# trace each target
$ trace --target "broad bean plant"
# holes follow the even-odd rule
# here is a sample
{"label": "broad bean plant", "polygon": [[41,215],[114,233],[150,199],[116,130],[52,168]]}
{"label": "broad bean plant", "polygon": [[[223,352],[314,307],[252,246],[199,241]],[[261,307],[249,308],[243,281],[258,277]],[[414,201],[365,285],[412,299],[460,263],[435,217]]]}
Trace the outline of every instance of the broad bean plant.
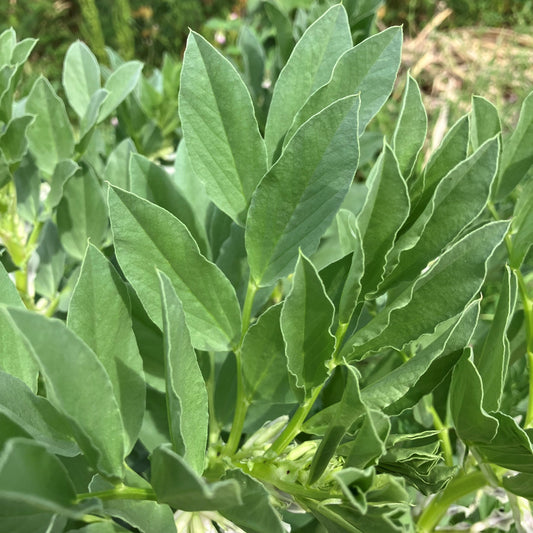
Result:
{"label": "broad bean plant", "polygon": [[13,30],[0,35],[0,239],[0,533],[214,532],[433,532],[437,526],[530,530],[533,493],[533,278],[530,246],[533,240],[533,94],[526,99],[515,131],[503,137],[497,109],[481,96],[472,98],[472,111],[451,127],[436,150],[426,154],[427,120],[418,83],[408,75],[393,135],[386,138],[366,180],[356,176],[366,127],[390,96],[400,63],[402,30],[393,26],[354,45],[345,7],[335,4],[308,27],[293,48],[275,84],[263,129],[258,127],[253,101],[241,72],[199,34],[190,32],[179,79],[179,120],[182,136],[172,169],[140,154],[132,139],[113,142],[129,108],[126,98],[138,98],[142,64],[130,61],[105,72],[85,44],[73,43],[65,58],[61,90],[40,77],[25,99],[16,90],[34,40],[17,41]]}

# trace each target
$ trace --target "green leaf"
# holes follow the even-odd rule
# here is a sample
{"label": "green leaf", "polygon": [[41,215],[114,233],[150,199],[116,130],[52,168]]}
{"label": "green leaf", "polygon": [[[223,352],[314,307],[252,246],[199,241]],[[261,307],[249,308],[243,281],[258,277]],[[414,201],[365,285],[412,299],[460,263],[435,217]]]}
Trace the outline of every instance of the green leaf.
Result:
{"label": "green leaf", "polygon": [[465,354],[455,366],[450,387],[450,410],[458,436],[466,443],[475,443],[490,442],[496,434],[499,424],[498,419],[488,414],[483,407],[483,386],[480,375],[475,366],[471,349],[465,349]]}
{"label": "green leaf", "polygon": [[524,101],[521,108],[519,120],[517,125],[509,139],[505,142],[503,148],[501,168],[496,190],[495,195],[495,199],[503,199],[512,191],[520,181],[530,170],[533,165],[533,153],[531,150],[531,145],[533,138],[533,91]]}
{"label": "green leaf", "polygon": [[36,395],[20,380],[6,373],[0,371],[0,412],[25,432],[46,447],[52,453],[71,457],[79,454],[79,449],[72,436],[72,432],[67,419],[56,410],[46,398]]}
{"label": "green leaf", "polygon": [[26,62],[38,41],[38,39],[31,38],[27,38],[18,42],[13,49],[11,60],[12,64],[18,63],[19,64],[23,64]]}
{"label": "green leaf", "polygon": [[531,440],[527,432],[519,426],[513,418],[505,413],[498,412],[492,414],[498,422],[498,426],[496,434],[490,442],[481,442],[475,444],[476,448],[487,462],[496,464],[506,469],[529,474],[533,474],[533,448]]}
{"label": "green leaf", "polygon": [[426,266],[474,220],[481,214],[489,198],[492,183],[497,173],[499,150],[499,139],[495,137],[483,144],[475,153],[452,169],[438,184],[431,200],[420,216],[413,224],[398,240],[389,260],[397,263],[396,267],[380,288],[381,292],[399,281],[410,281],[420,274]]}
{"label": "green leaf", "polygon": [[23,308],[25,307],[16,288],[14,283],[9,276],[5,268],[0,261],[0,304],[4,304],[16,307]]}
{"label": "green leaf", "polygon": [[259,131],[250,95],[240,75],[227,59],[197,33],[191,31],[187,43],[181,77],[179,100],[180,117],[192,168],[202,180],[211,199],[217,206],[239,224],[244,225],[251,196],[267,169],[265,146]]}
{"label": "green leaf", "polygon": [[328,10],[307,29],[294,48],[290,57],[278,78],[275,85],[269,109],[265,132],[265,140],[269,161],[274,162],[279,155],[280,145],[296,114],[311,94],[328,81],[336,62],[342,54],[352,47],[352,42],[349,24],[345,9],[342,5],[335,5]]}
{"label": "green leaf", "polygon": [[505,490],[517,495],[528,499],[533,501],[533,474],[525,473],[521,473],[508,477],[503,477],[502,482]]}
{"label": "green leaf", "polygon": [[452,323],[441,332],[430,342],[414,351],[414,355],[403,364],[361,390],[362,400],[368,407],[381,410],[390,415],[398,415],[405,409],[412,407],[424,396],[428,394],[446,377],[460,357],[463,350],[470,341],[478,320],[480,300],[478,299],[468,305],[458,318],[452,319]]}
{"label": "green leaf", "polygon": [[510,355],[510,344],[506,334],[513,316],[517,296],[517,284],[516,275],[507,267],[505,271],[498,302],[494,316],[491,322],[489,330],[479,351],[474,353],[474,361],[481,378],[484,390],[483,407],[488,411],[495,411],[499,409],[507,374]]}
{"label": "green leaf", "polygon": [[74,258],[81,261],[84,256],[88,240],[97,246],[101,245],[106,237],[108,228],[107,211],[104,196],[98,179],[91,167],[84,163],[82,168],[72,177],[68,180],[63,189],[63,196],[57,208],[57,225],[61,243],[66,252]]}
{"label": "green leaf", "polygon": [[335,349],[335,339],[330,330],[333,321],[334,307],[327,295],[321,280],[314,266],[304,255],[300,254],[296,267],[291,291],[284,302],[281,314],[281,328],[285,342],[288,368],[290,372],[294,377],[296,387],[306,400],[311,397],[315,388],[323,384],[327,378],[329,371],[327,365],[331,358]]}
{"label": "green leaf", "polygon": [[75,510],[74,505],[76,495],[74,487],[65,468],[59,460],[38,443],[30,440],[17,438],[7,442],[0,456],[0,502],[4,505],[8,505],[12,502],[25,504],[31,508],[59,513],[76,518],[80,517],[83,513]]}
{"label": "green leaf", "polygon": [[86,112],[93,94],[100,89],[100,68],[94,55],[85,43],[78,41],[71,45],[68,49],[64,59],[62,78],[62,83],[69,103],[72,108],[80,118],[84,116]]}
{"label": "green leaf", "polygon": [[47,220],[41,232],[39,240],[39,244],[36,250],[36,254],[39,259],[39,263],[35,278],[35,289],[40,294],[51,300],[56,296],[59,285],[65,273],[65,253],[59,240],[57,229],[51,220]]}
{"label": "green leaf", "polygon": [[44,511],[33,508],[23,504],[4,504],[0,511],[0,533],[26,533],[30,531],[33,533],[62,533],[66,525],[68,518],[60,516],[49,511]]}
{"label": "green leaf", "polygon": [[17,205],[17,212],[26,222],[34,223],[38,216],[41,208],[40,201],[41,177],[38,169],[34,162],[32,157],[28,154],[21,162],[17,169],[13,174],[13,180],[15,184]]}
{"label": "green leaf", "polygon": [[96,247],[90,244],[87,248],[79,277],[70,301],[67,317],[67,326],[92,349],[105,369],[111,382],[124,424],[125,432],[126,452],[131,451],[137,439],[142,422],[145,404],[145,386],[142,362],[132,328],[132,321],[130,315],[130,303],[127,291],[120,277],[111,264]]}
{"label": "green leaf", "polygon": [[188,201],[181,193],[167,171],[139,154],[132,154],[130,158],[129,169],[131,191],[141,197],[164,208],[185,224],[198,245],[202,254],[206,255],[208,248],[205,233],[192,208]]}
{"label": "green leaf", "polygon": [[178,146],[176,154],[174,179],[180,191],[192,207],[198,221],[202,222],[202,230],[204,230],[208,209],[211,204],[210,200],[206,192],[204,184],[200,180],[192,168],[184,139],[182,139]]}
{"label": "green leaf", "polygon": [[132,526],[141,533],[151,533],[155,531],[158,533],[176,533],[176,527],[173,514],[171,508],[167,505],[160,504],[154,501],[122,500],[108,500],[103,503],[104,509],[107,515],[120,519]]}
{"label": "green leaf", "polygon": [[7,64],[11,64],[11,61],[13,50],[16,44],[16,32],[12,27],[7,29],[0,34],[0,64],[3,65]]}
{"label": "green leaf", "polygon": [[117,259],[123,271],[137,293],[151,319],[162,329],[161,303],[158,278],[155,268],[159,269],[169,277],[182,303],[193,344],[198,349],[221,351],[229,349],[240,336],[240,310],[234,288],[220,270],[201,255],[196,244],[185,226],[164,209],[123,190],[111,187],[109,193],[110,217]]}
{"label": "green leaf", "polygon": [[355,220],[352,227],[352,241],[355,249],[351,255],[349,268],[344,279],[341,278],[343,284],[338,305],[338,319],[340,324],[349,324],[360,298],[362,287],[362,282],[365,266],[365,258],[360,231]]}
{"label": "green leaf", "polygon": [[0,147],[8,163],[13,163],[21,161],[28,148],[28,144],[26,136],[27,129],[34,119],[34,117],[27,115],[23,115],[23,116],[12,118],[5,128],[5,129],[0,137]]}
{"label": "green leaf", "polygon": [[91,465],[108,477],[119,479],[123,476],[123,462],[125,455],[125,440],[123,424],[110,380],[104,368],[90,348],[60,321],[55,319],[50,319],[35,313],[10,308],[8,311],[16,324],[31,345],[45,382],[48,398],[57,409],[68,417],[78,443]]}
{"label": "green leaf", "polygon": [[533,179],[530,179],[521,189],[515,207],[511,228],[512,246],[510,256],[510,261],[511,267],[517,269],[522,265],[533,242]]}
{"label": "green leaf", "polygon": [[27,113],[35,115],[33,123],[28,127],[27,136],[30,150],[34,156],[38,167],[47,175],[51,175],[57,163],[62,160],[71,158],[74,151],[74,136],[63,101],[57,95],[49,82],[41,76],[35,83],[27,99],[25,109]]}
{"label": "green leaf", "polygon": [[487,224],[467,235],[440,256],[430,269],[415,280],[413,284],[406,289],[345,343],[340,355],[349,360],[365,357],[371,353],[386,347],[390,347],[400,350],[407,344],[417,339],[423,334],[432,333],[439,324],[463,311],[464,307],[473,299],[480,289],[486,274],[486,264],[495,249],[503,239],[508,227],[508,222],[497,222]]}
{"label": "green leaf", "polygon": [[[106,515],[119,519],[136,528],[142,533],[151,533],[155,531],[163,533],[176,533],[176,527],[172,510],[168,505],[162,504],[149,500],[133,500],[111,499],[109,500],[102,500],[103,507]],[[131,470],[126,471],[125,483],[129,486],[144,489],[151,489],[151,485],[143,478]],[[113,485],[104,479],[99,475],[94,475],[89,485],[90,492],[96,492],[110,490],[114,489]]]}
{"label": "green leaf", "polygon": [[65,160],[58,163],[55,168],[50,181],[50,190],[44,202],[46,206],[50,211],[56,207],[60,202],[63,196],[65,184],[81,167],[72,160]]}
{"label": "green leaf", "polygon": [[370,121],[386,101],[392,90],[400,62],[402,39],[402,30],[398,27],[392,27],[371,37],[344,53],[338,60],[332,73],[330,81],[312,94],[297,114],[285,138],[285,146],[298,128],[311,117],[337,100],[360,92],[361,104],[359,115],[358,132],[360,136]]}
{"label": "green leaf", "polygon": [[137,84],[143,68],[143,64],[138,61],[129,61],[119,66],[110,76],[105,83],[104,87],[109,93],[100,109],[98,117],[98,124],[105,119],[116,109],[133,90]]}
{"label": "green leaf", "polygon": [[99,113],[106,100],[109,95],[108,91],[104,89],[98,89],[91,97],[85,113],[80,121],[79,136],[79,140],[76,147],[76,151],[82,155],[87,149],[90,141],[94,132],[94,128],[97,124]]}
{"label": "green leaf", "polygon": [[483,143],[489,139],[501,134],[501,124],[497,109],[491,102],[480,96],[472,96],[472,109],[470,117],[470,143],[474,151],[478,149]]}
{"label": "green leaf", "polygon": [[369,190],[364,205],[357,219],[357,225],[362,237],[362,248],[364,252],[364,274],[361,281],[363,295],[376,289],[382,278],[388,254],[393,245],[396,236],[400,228],[405,221],[409,212],[410,202],[406,183],[401,173],[395,156],[390,147],[386,144],[384,151],[374,166],[369,177]]}
{"label": "green leaf", "polygon": [[346,383],[342,398],[338,404],[324,436],[314,456],[309,469],[308,484],[314,484],[321,477],[328,465],[331,458],[334,456],[338,446],[346,433],[352,425],[361,415],[365,408],[361,400],[359,388],[359,380],[355,369],[349,365],[345,367],[347,372]]}
{"label": "green leaf", "polygon": [[130,189],[130,176],[129,171],[131,154],[136,153],[135,145],[131,139],[127,138],[120,142],[113,150],[109,156],[105,167],[104,174],[105,178],[112,184],[129,191]]}
{"label": "green leaf", "polygon": [[160,282],[165,345],[165,365],[167,412],[170,433],[174,451],[181,455],[190,467],[199,475],[203,473],[209,420],[207,390],[204,381],[188,331],[182,304],[175,291],[169,278],[163,272],[157,271]]}
{"label": "green leaf", "polygon": [[425,140],[427,131],[427,115],[423,104],[420,90],[417,82],[409,73],[404,93],[400,113],[393,136],[392,146],[395,154],[398,160],[400,171],[406,180],[410,177]]}
{"label": "green leaf", "polygon": [[270,502],[270,494],[261,483],[240,470],[236,469],[227,471],[222,480],[235,480],[239,485],[241,490],[242,500],[242,504],[237,506],[232,506],[221,509],[221,514],[248,533],[262,533],[266,531],[270,533],[283,533],[285,530],[282,524],[279,516]]}
{"label": "green leaf", "polygon": [[291,403],[294,399],[288,378],[287,361],[285,354],[285,344],[280,325],[280,317],[282,304],[278,304],[267,309],[249,329],[244,337],[241,352],[241,358],[244,392],[249,403]]}
{"label": "green leaf", "polygon": [[366,468],[373,466],[378,462],[379,458],[385,454],[387,449],[386,441],[389,435],[391,428],[391,424],[389,419],[381,410],[368,409],[361,425],[353,441],[350,446],[350,450],[345,460],[344,467]]}
{"label": "green leaf", "polygon": [[284,65],[287,61],[295,44],[294,39],[293,30],[291,21],[288,15],[284,12],[280,6],[271,1],[266,1],[264,4],[264,8],[268,18],[275,29],[275,38],[278,44],[278,53],[279,59]]}
{"label": "green leaf", "polygon": [[469,139],[469,130],[468,117],[463,115],[450,129],[447,133],[437,149],[433,152],[427,164],[424,169],[423,175],[413,182],[412,190],[410,192],[413,207],[408,220],[405,226],[410,226],[414,220],[416,220],[429,202],[437,185],[455,166],[463,161],[467,155]]}
{"label": "green leaf", "polygon": [[257,285],[266,286],[291,272],[298,257],[298,250],[310,255],[316,250],[321,236],[329,226],[348,191],[355,173],[358,159],[357,120],[359,99],[356,95],[335,102],[305,123],[295,135],[278,160],[265,176],[253,196],[246,225],[246,246],[251,274]]}
{"label": "green leaf", "polygon": [[28,386],[33,392],[37,392],[39,369],[24,338],[12,320],[8,312],[4,309],[0,308],[0,337],[2,340],[2,347],[0,353],[0,370],[18,378]]}
{"label": "green leaf", "polygon": [[196,474],[187,464],[184,459],[172,451],[168,446],[162,445],[154,450],[151,459],[152,485],[160,503],[165,503],[185,511],[220,510],[237,506],[242,504],[240,485],[234,479],[230,479],[209,484]]}

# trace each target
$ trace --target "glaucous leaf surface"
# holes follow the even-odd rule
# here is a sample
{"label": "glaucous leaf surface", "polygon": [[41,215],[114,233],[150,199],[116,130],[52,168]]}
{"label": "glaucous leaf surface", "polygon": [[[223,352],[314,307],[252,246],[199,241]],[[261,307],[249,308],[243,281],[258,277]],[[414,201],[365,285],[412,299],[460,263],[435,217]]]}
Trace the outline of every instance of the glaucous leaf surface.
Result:
{"label": "glaucous leaf surface", "polygon": [[80,118],[84,116],[94,93],[100,88],[100,68],[94,55],[86,44],[78,40],[70,46],[65,56],[62,77],[62,83],[69,103],[72,108]]}
{"label": "glaucous leaf surface", "polygon": [[68,420],[54,408],[52,404],[45,398],[37,395],[19,379],[7,373],[0,372],[0,412],[20,428],[23,432],[37,440],[52,453],[64,456],[74,456],[79,454],[79,449],[74,440]]}
{"label": "glaucous leaf surface", "polygon": [[290,128],[293,118],[304,104],[309,96],[328,81],[334,66],[341,55],[352,47],[352,40],[346,11],[339,5],[330,8],[308,28],[297,43],[276,82],[271,101],[265,129],[265,141],[269,160],[272,164],[278,157],[285,134]]}
{"label": "glaucous leaf surface", "polygon": [[9,313],[17,326],[28,341],[32,348],[47,388],[48,398],[54,407],[67,416],[72,426],[76,440],[90,462],[95,468],[111,478],[120,479],[123,474],[123,462],[125,455],[125,435],[123,423],[110,379],[103,366],[89,347],[60,321],[56,319],[49,319],[39,314],[9,308]]}
{"label": "glaucous leaf surface", "polygon": [[497,109],[491,102],[480,96],[472,96],[472,109],[470,117],[470,141],[473,151],[477,150],[485,141],[501,133],[501,124]]}
{"label": "glaucous leaf surface", "polygon": [[0,370],[18,378],[28,386],[33,392],[37,392],[39,369],[32,355],[31,350],[23,336],[15,325],[6,309],[0,308],[0,336],[2,343],[0,361]]}
{"label": "glaucous leaf surface", "polygon": [[48,80],[41,76],[35,83],[26,102],[25,109],[27,113],[36,117],[28,129],[27,136],[30,150],[35,158],[37,165],[47,177],[52,174],[57,163],[72,156],[74,151],[74,140],[73,131],[63,102],[57,95]]}
{"label": "glaucous leaf surface", "polygon": [[145,407],[145,384],[142,360],[138,350],[130,315],[131,308],[128,293],[120,277],[111,264],[95,246],[89,243],[81,268],[81,272],[70,301],[67,318],[67,326],[92,349],[103,366],[111,382],[124,424],[127,454],[133,447],[139,434]]}
{"label": "glaucous leaf surface", "polygon": [[337,101],[314,116],[297,132],[278,160],[261,181],[253,196],[246,224],[246,246],[252,279],[258,286],[266,286],[291,272],[298,257],[298,249],[309,256],[317,248],[320,238],[334,217],[348,191],[358,163],[357,120],[360,99],[356,96],[351,96]]}
{"label": "glaucous leaf surface", "polygon": [[179,108],[184,136],[192,167],[197,175],[204,183],[211,200],[223,211],[239,224],[243,225],[251,196],[267,169],[265,145],[259,131],[251,98],[242,79],[231,63],[225,58],[199,34],[191,31],[185,53],[180,85]]}
{"label": "glaucous leaf surface", "polygon": [[359,116],[358,131],[360,136],[369,122],[384,104],[391,92],[400,62],[402,35],[401,28],[393,27],[370,37],[345,53],[340,57],[335,66],[329,81],[311,95],[297,114],[285,138],[284,147],[300,126],[311,117],[334,102],[349,95],[360,93],[361,103]]}
{"label": "glaucous leaf surface", "polygon": [[432,333],[436,325],[461,312],[464,308],[475,296],[480,289],[486,274],[486,263],[496,247],[501,243],[508,228],[508,222],[494,222],[486,225],[470,233],[442,254],[432,267],[382,310],[367,324],[347,340],[339,355],[349,360],[364,357],[376,350],[388,347],[399,349],[426,333]]}
{"label": "glaucous leaf surface", "polygon": [[154,450],[151,461],[152,475],[152,485],[156,493],[159,502],[166,503],[183,510],[188,511],[213,510],[222,510],[242,505],[241,488],[235,479],[229,479],[209,484],[195,473],[179,455],[175,453],[167,446],[163,445]]}
{"label": "glaucous leaf surface", "polygon": [[158,271],[160,281],[165,347],[165,366],[167,413],[173,448],[197,474],[201,475],[204,469],[204,461],[208,431],[208,402],[205,384],[190,337],[186,323],[182,304],[177,295],[169,278],[163,272]]}
{"label": "glaucous leaf surface", "polygon": [[406,181],[410,177],[425,140],[427,131],[427,115],[422,100],[420,89],[415,79],[409,73],[404,91],[400,113],[393,136],[392,145],[395,154],[398,160],[399,167],[402,174]]}
{"label": "glaucous leaf surface", "polygon": [[323,384],[329,373],[328,366],[335,349],[335,338],[330,329],[333,321],[334,307],[327,295],[321,280],[314,266],[301,252],[296,267],[291,290],[284,302],[281,313],[281,328],[285,342],[285,350],[288,366],[297,395],[306,399],[311,397],[315,388]]}
{"label": "glaucous leaf surface", "polygon": [[251,403],[258,402],[262,403],[269,402],[288,403],[295,400],[291,391],[288,377],[287,360],[285,354],[285,343],[280,324],[281,309],[282,303],[268,308],[250,328],[244,337],[241,352],[241,359],[243,378],[243,384],[247,400]]}
{"label": "glaucous leaf surface", "polygon": [[533,92],[523,102],[521,109],[518,123],[511,136],[503,146],[501,169],[497,185],[496,194],[496,198],[501,200],[511,192],[523,177],[527,175],[533,165],[533,156],[531,152],[531,144],[533,137]]}
{"label": "glaucous leaf surface", "polygon": [[197,349],[216,350],[225,350],[231,347],[240,334],[240,311],[235,292],[229,281],[217,267],[201,255],[197,245],[186,227],[177,219],[165,210],[135,195],[111,186],[109,193],[109,202],[111,225],[117,258],[121,268],[133,286],[151,319],[162,329],[162,321],[159,284],[156,267],[169,277],[182,303],[193,344]]}
{"label": "glaucous leaf surface", "polygon": [[98,122],[101,122],[109,116],[124,100],[133,90],[137,84],[143,68],[143,64],[138,61],[129,61],[119,66],[108,78],[104,85],[104,89],[109,93],[99,110],[98,117]]}
{"label": "glaucous leaf surface", "polygon": [[15,285],[2,263],[0,263],[0,304],[3,304],[15,307],[23,308],[24,306],[19,294],[16,289]]}

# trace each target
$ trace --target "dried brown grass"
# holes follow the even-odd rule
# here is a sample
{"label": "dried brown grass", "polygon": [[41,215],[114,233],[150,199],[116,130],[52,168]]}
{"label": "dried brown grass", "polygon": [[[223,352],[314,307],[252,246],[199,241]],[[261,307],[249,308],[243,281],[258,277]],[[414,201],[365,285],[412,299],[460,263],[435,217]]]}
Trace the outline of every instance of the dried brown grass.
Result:
{"label": "dried brown grass", "polygon": [[[452,12],[446,8],[428,24],[417,37],[404,40],[402,71],[409,69],[419,83],[424,94],[424,101],[434,129],[443,130],[435,132],[439,138],[450,122],[470,109],[471,94],[483,95],[500,109],[504,130],[511,130],[516,123],[521,102],[533,88],[533,28],[531,34],[518,33],[509,29],[475,27],[471,28],[457,28],[441,32],[438,27]],[[402,87],[396,87],[395,96],[399,97]],[[405,80],[405,75],[399,78]]]}

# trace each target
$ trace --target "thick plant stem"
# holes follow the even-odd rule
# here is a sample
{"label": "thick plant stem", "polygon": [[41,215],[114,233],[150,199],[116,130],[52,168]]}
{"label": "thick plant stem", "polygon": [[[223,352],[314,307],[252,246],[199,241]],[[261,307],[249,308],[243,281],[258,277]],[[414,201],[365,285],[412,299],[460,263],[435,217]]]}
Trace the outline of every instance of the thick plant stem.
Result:
{"label": "thick plant stem", "polygon": [[482,471],[476,471],[468,474],[461,475],[451,481],[442,492],[435,497],[424,510],[418,519],[417,528],[417,533],[432,533],[445,514],[451,504],[463,497],[484,487],[488,483]]}
{"label": "thick plant stem", "polygon": [[241,337],[238,346],[234,348],[236,365],[237,390],[235,412],[234,417],[229,437],[223,451],[224,454],[230,456],[236,452],[240,441],[247,411],[250,404],[245,396],[242,372],[241,353],[241,349],[244,337],[249,328],[254,297],[258,289],[254,282],[250,279],[248,286],[242,313],[242,322]]}
{"label": "thick plant stem", "polygon": [[315,388],[311,396],[299,406],[286,427],[269,449],[268,452],[278,454],[282,453],[285,449],[300,432],[301,431],[301,427],[305,420],[322,389],[323,385]]}

